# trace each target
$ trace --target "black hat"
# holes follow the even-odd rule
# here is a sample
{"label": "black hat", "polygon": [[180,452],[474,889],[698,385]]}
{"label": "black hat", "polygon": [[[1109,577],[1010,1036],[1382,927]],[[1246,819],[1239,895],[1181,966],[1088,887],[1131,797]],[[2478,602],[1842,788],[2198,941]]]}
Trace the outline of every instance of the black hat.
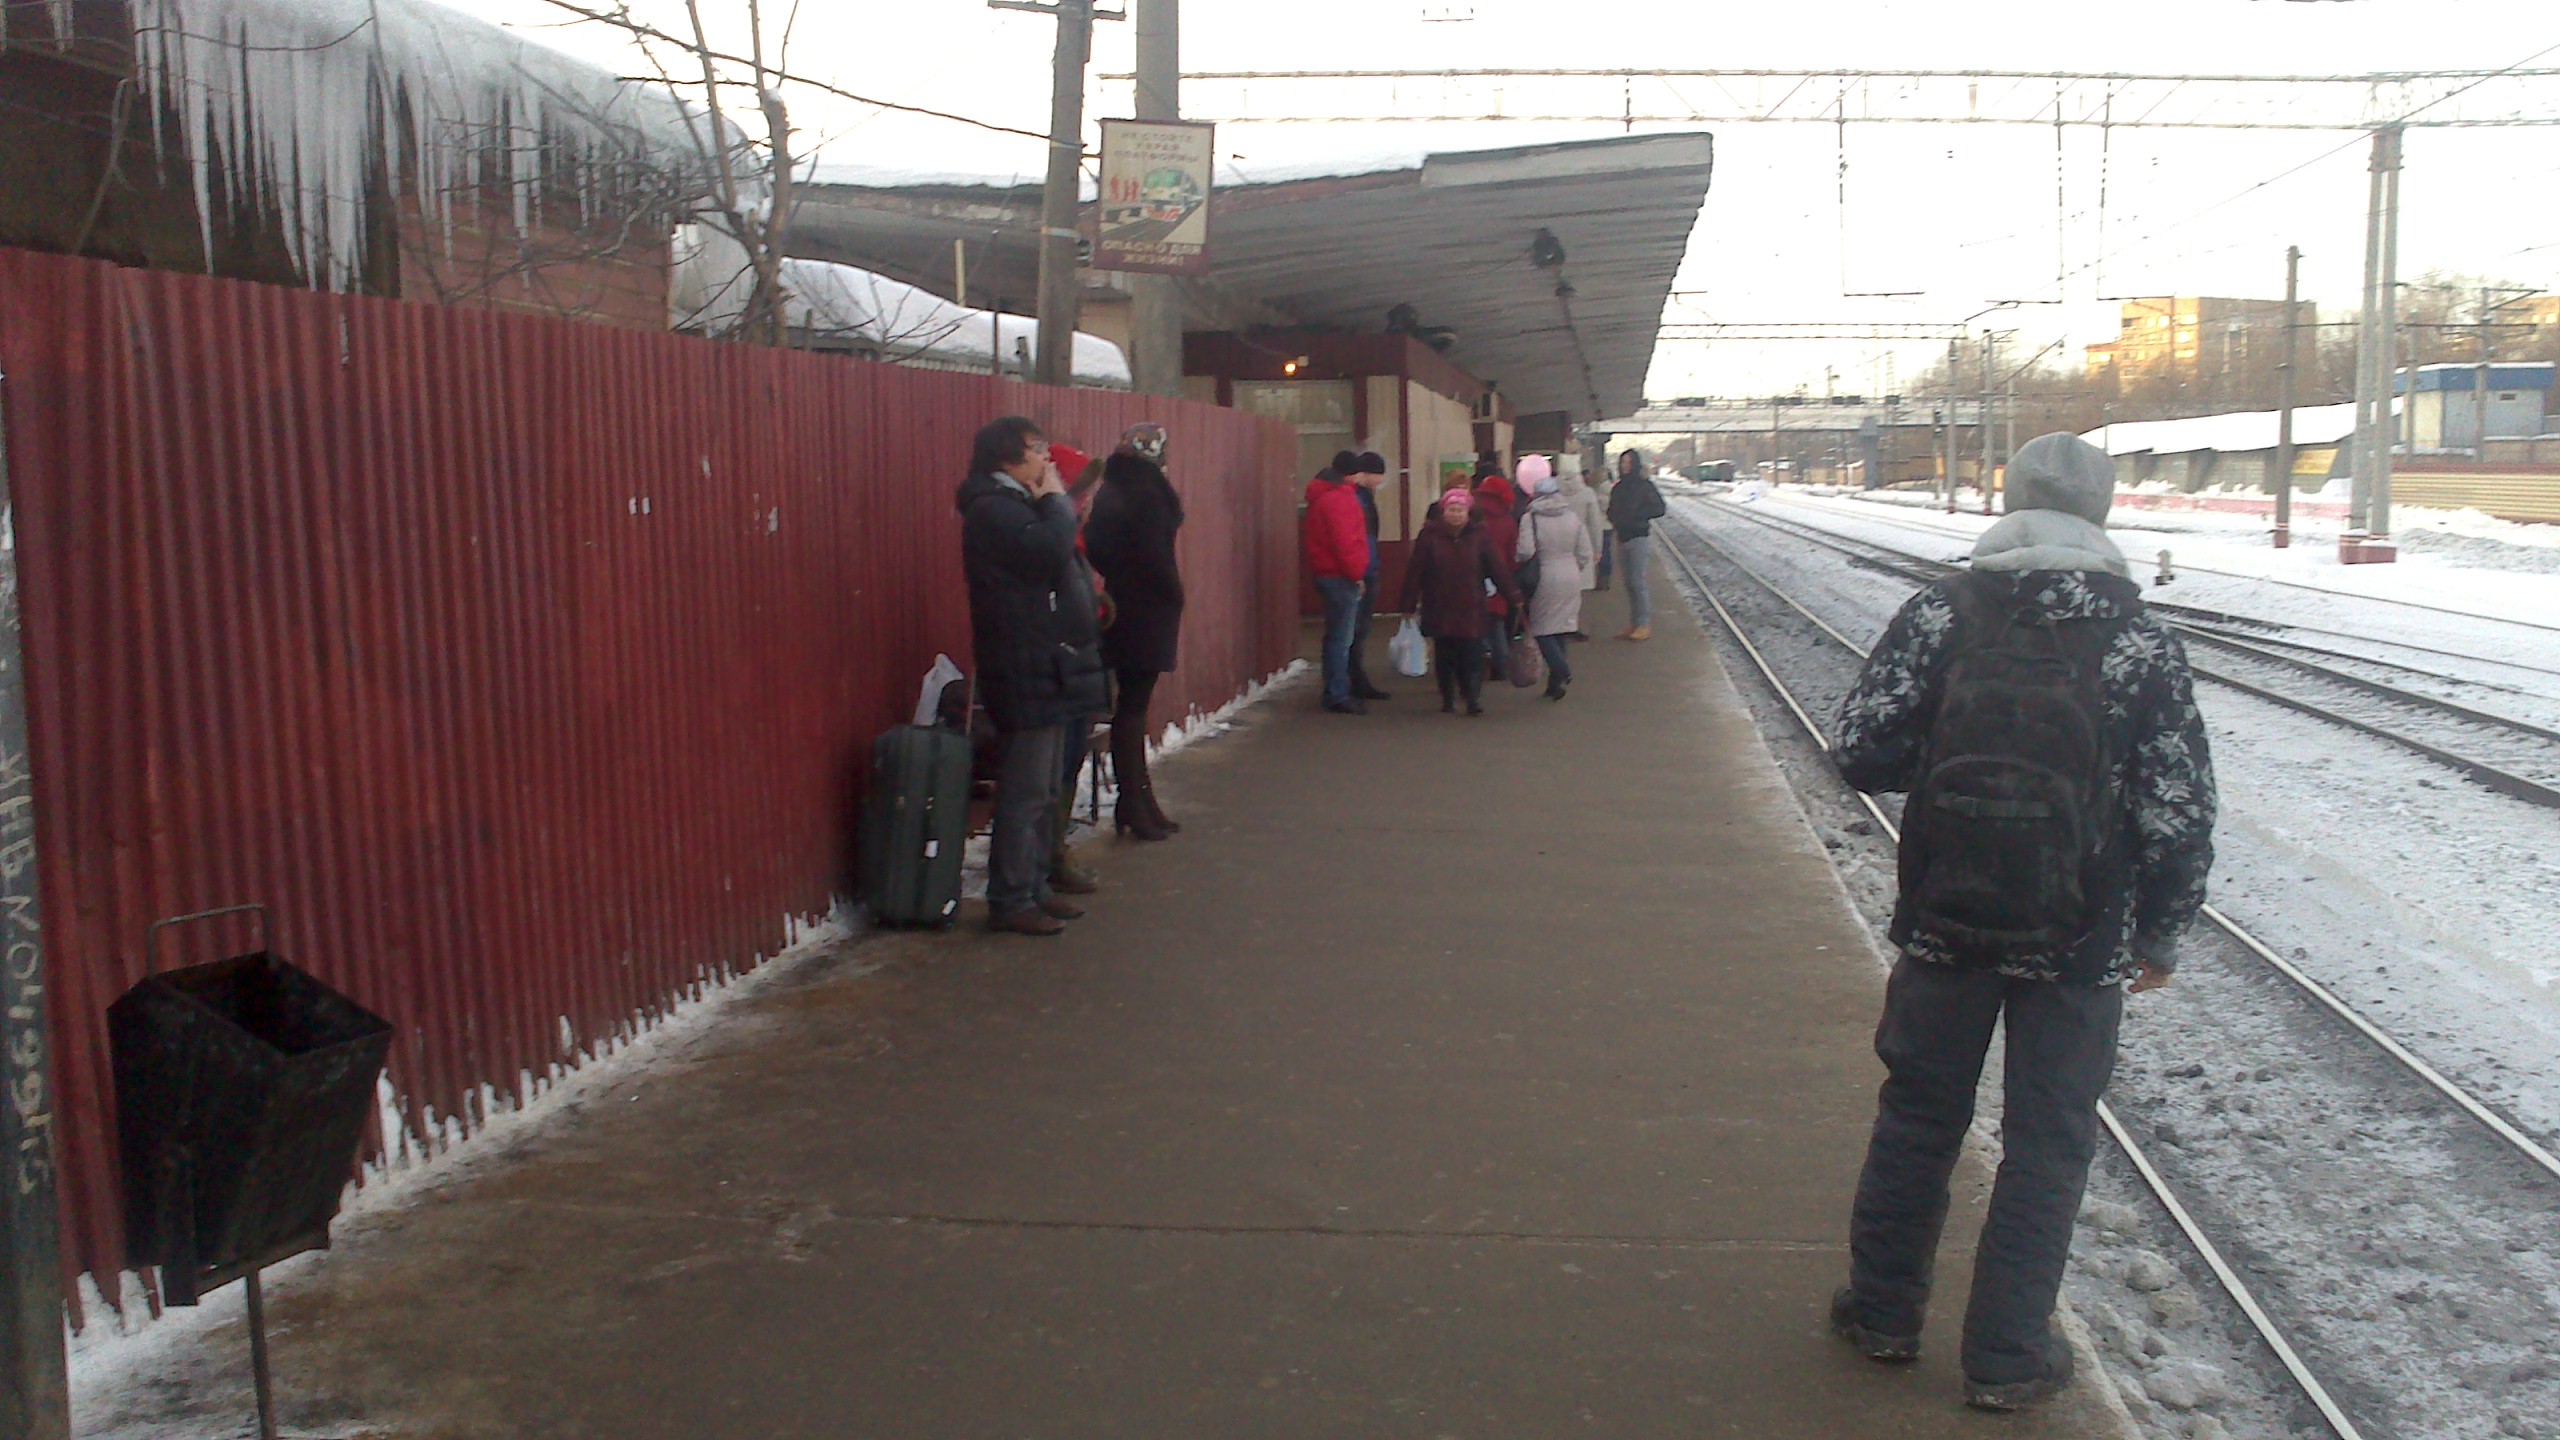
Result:
{"label": "black hat", "polygon": [[1387,467],[1383,456],[1376,452],[1362,452],[1356,459],[1357,472],[1383,475],[1387,473]]}
{"label": "black hat", "polygon": [[1348,450],[1337,451],[1328,468],[1341,475],[1357,473],[1360,461],[1359,455]]}

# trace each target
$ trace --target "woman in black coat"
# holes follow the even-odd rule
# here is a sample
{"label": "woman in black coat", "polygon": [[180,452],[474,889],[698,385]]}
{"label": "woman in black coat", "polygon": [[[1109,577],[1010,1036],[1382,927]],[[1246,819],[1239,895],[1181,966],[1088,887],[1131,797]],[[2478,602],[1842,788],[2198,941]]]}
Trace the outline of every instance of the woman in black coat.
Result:
{"label": "woman in black coat", "polygon": [[1102,637],[1102,652],[1116,679],[1117,700],[1111,723],[1113,761],[1118,783],[1115,829],[1144,841],[1163,840],[1180,828],[1165,816],[1155,797],[1147,767],[1148,711],[1158,677],[1176,667],[1184,592],[1175,555],[1175,539],[1183,520],[1182,504],[1162,469],[1167,437],[1162,425],[1146,423],[1131,427],[1105,465],[1102,482],[1084,529],[1086,551],[1112,599],[1115,618]]}

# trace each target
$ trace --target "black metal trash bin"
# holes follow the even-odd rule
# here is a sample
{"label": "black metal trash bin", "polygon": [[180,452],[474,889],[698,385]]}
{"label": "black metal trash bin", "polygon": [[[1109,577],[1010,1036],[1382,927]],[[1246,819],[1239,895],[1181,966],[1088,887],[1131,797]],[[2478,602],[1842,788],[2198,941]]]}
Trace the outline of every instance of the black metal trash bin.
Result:
{"label": "black metal trash bin", "polygon": [[289,1255],[324,1245],[364,1131],[392,1034],[388,1023],[263,948],[258,952],[153,975],[111,1005],[109,1023],[122,1155],[130,1263],[161,1266],[163,1298],[178,1305]]}

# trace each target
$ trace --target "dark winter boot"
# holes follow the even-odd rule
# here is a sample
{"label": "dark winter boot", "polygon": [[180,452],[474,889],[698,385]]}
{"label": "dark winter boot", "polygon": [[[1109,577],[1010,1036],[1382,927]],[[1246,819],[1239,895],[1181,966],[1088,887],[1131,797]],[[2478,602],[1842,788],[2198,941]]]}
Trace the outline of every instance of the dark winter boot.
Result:
{"label": "dark winter boot", "polygon": [[1867,1358],[1882,1363],[1905,1363],[1918,1360],[1920,1353],[1920,1337],[1889,1335],[1868,1325],[1861,1317],[1854,1289],[1845,1285],[1834,1294],[1830,1305],[1829,1322],[1834,1334],[1847,1341]]}
{"label": "dark winter boot", "polygon": [[1974,1409],[1997,1412],[2017,1411],[2039,1405],[2064,1389],[2074,1376],[2075,1362],[2069,1345],[2058,1332],[2048,1330],[2040,1374],[2013,1382],[1985,1382],[1968,1375],[1964,1382],[1964,1402]]}
{"label": "dark winter boot", "polygon": [[1050,890],[1064,894],[1092,894],[1100,890],[1098,875],[1076,863],[1067,836],[1073,820],[1074,795],[1071,790],[1061,796],[1052,814],[1054,843],[1049,878]]}
{"label": "dark winter boot", "polygon": [[1172,829],[1154,805],[1143,732],[1125,732],[1120,726],[1113,727],[1111,742],[1117,792],[1114,815],[1115,832],[1147,843],[1171,838]]}

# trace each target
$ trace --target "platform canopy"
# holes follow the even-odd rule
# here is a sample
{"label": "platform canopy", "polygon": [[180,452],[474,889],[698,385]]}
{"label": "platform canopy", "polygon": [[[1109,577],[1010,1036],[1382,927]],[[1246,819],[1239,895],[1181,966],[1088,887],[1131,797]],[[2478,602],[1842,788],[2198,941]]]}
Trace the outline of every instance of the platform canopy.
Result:
{"label": "platform canopy", "polygon": [[[1629,412],[1639,405],[1663,310],[1711,179],[1712,137],[1679,132],[1492,150],[1355,158],[1239,177],[1224,174],[1211,211],[1211,273],[1187,302],[1191,328],[1234,328],[1244,321],[1380,332],[1397,306],[1408,307],[1425,334],[1446,329],[1451,360],[1497,387],[1523,415],[1561,411],[1581,422]],[[966,240],[972,303],[1021,304],[1036,292],[1037,185],[950,175],[905,175],[870,169],[822,166],[802,190],[793,243],[795,252],[864,266],[948,293],[953,277],[953,240]]]}

